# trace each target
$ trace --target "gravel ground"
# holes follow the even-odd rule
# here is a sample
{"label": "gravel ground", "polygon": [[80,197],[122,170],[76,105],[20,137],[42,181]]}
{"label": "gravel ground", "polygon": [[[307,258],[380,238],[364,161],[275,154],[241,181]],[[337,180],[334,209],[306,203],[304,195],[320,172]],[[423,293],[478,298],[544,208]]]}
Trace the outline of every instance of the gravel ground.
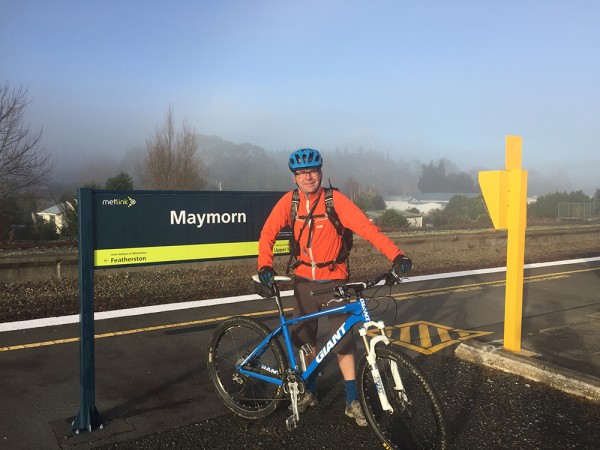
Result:
{"label": "gravel ground", "polygon": [[[95,311],[104,311],[176,302],[182,302],[252,293],[251,275],[256,274],[256,259],[250,259],[232,264],[207,266],[201,269],[176,269],[177,265],[165,266],[163,271],[124,271],[107,273],[100,271],[95,272]],[[0,283],[0,323],[75,314],[79,313],[79,289],[77,279],[64,279],[41,282],[11,283]],[[500,246],[438,252],[411,251],[410,255],[414,262],[412,276],[472,269],[505,266],[506,249]],[[526,245],[526,263],[595,256],[600,255],[600,243],[587,241],[577,242],[568,240],[560,243]],[[351,258],[352,279],[365,279],[389,268],[391,263],[387,259],[369,247],[357,246]],[[275,262],[278,273],[284,273],[288,257],[282,257]],[[402,237],[395,238],[402,249]],[[9,255],[0,253],[0,257]]]}
{"label": "gravel ground", "polygon": [[[433,381],[442,399],[446,413],[449,449],[523,449],[532,450],[597,449],[600,436],[599,416],[600,408],[593,402],[564,394],[539,383],[531,382],[515,375],[492,370],[451,357],[428,356],[417,361]],[[333,388],[320,398],[318,406],[310,408],[302,417],[300,426],[292,432],[287,432],[283,424],[288,413],[286,408],[282,408],[269,417],[256,421],[246,420],[229,412],[209,420],[194,421],[182,426],[126,441],[100,446],[101,449],[135,450],[148,448],[173,449],[337,449],[341,448],[382,449],[370,428],[359,428],[341,413],[344,407],[344,387],[338,382]]]}

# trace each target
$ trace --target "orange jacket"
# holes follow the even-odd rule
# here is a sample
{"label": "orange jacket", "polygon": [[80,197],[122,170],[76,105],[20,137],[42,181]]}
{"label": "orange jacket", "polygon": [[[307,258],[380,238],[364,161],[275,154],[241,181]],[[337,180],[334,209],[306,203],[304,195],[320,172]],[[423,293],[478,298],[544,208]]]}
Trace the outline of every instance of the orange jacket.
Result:
{"label": "orange jacket", "polygon": [[[314,280],[323,280],[344,279],[348,277],[347,263],[335,264],[332,271],[330,266],[326,267],[317,267],[311,264],[321,263],[336,260],[342,246],[341,238],[332,223],[325,215],[326,210],[324,190],[322,186],[317,193],[307,196],[299,190],[300,198],[298,209],[298,216],[295,222],[294,235],[296,239],[300,236],[300,252],[298,259],[306,262],[312,265],[298,265],[294,272],[296,276]],[[398,255],[403,254],[393,242],[378,229],[351,200],[339,191],[333,190],[334,207],[343,226],[350,229],[363,238],[368,241],[391,261]],[[261,232],[259,243],[258,268],[273,265],[273,246],[280,230],[291,223],[291,215],[292,191],[283,196],[274,207],[266,221]],[[307,215],[318,197],[318,203],[313,213],[314,221],[314,226],[307,225],[299,236],[305,220],[300,217]],[[313,231],[311,246],[307,247],[311,227]]]}

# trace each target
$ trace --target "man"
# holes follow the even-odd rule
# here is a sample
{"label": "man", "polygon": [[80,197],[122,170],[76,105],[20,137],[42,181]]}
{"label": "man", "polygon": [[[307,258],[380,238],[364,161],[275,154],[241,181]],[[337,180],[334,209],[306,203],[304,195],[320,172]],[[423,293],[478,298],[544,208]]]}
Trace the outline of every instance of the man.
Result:
{"label": "man", "polygon": [[[297,244],[297,261],[294,267],[294,291],[295,297],[294,318],[321,310],[332,299],[332,294],[312,295],[311,290],[323,291],[328,282],[332,287],[345,281],[348,277],[348,262],[340,256],[343,248],[342,239],[326,214],[324,189],[321,185],[323,158],[317,150],[306,148],[292,152],[288,164],[299,192],[299,200],[293,233]],[[393,267],[399,274],[411,270],[412,261],[386,236],[370,221],[358,207],[339,191],[332,191],[334,208],[343,226],[350,229],[368,241],[393,262]],[[270,287],[276,273],[273,267],[273,246],[280,229],[292,224],[291,218],[293,190],[284,195],[274,207],[263,227],[259,241],[259,254],[258,259],[259,277],[263,285]],[[345,381],[346,397],[346,415],[354,419],[359,426],[368,425],[358,401],[355,373],[355,342],[351,333],[347,333],[335,348],[339,367]],[[311,350],[306,359],[307,366],[315,358],[318,320],[311,320],[295,326],[292,332],[293,343],[299,348],[306,343],[311,344]],[[317,403],[315,379],[311,377],[306,384],[307,391],[298,402],[298,411],[302,412]],[[329,317],[330,331],[336,331],[346,319],[345,314]]]}

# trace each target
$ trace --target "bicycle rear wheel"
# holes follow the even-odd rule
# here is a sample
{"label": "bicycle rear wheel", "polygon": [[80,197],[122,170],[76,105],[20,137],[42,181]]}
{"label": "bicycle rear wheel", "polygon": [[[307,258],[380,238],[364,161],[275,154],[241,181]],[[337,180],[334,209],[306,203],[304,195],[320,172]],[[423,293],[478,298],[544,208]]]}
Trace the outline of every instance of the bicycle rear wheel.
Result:
{"label": "bicycle rear wheel", "polygon": [[[382,408],[366,355],[359,360],[357,378],[360,401],[368,421],[378,438],[386,448],[399,449],[444,449],[446,445],[446,431],[443,407],[432,385],[414,362],[398,350],[382,343],[376,344],[377,364],[388,399],[393,409],[393,413],[386,412]],[[392,371],[394,365],[397,369],[404,389],[400,391],[396,390]]]}
{"label": "bicycle rear wheel", "polygon": [[[209,343],[208,352],[208,370],[210,378],[217,392],[227,407],[240,416],[251,419],[263,418],[270,414],[277,408],[279,400],[284,396],[283,387],[256,378],[241,374],[236,368],[272,331],[261,322],[247,317],[238,316],[230,318],[217,327]],[[277,340],[273,339],[260,357],[248,363],[246,367],[251,370],[273,376],[278,374],[282,377],[286,370],[287,364],[282,347]]]}

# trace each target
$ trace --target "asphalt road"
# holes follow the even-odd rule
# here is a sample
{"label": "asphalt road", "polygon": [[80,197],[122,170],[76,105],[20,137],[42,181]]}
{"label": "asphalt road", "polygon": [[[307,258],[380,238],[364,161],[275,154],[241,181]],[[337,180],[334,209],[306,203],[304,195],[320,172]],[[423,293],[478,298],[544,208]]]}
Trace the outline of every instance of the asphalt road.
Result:
{"label": "asphalt road", "polygon": [[[69,437],[70,422],[79,408],[79,367],[78,344],[71,339],[78,337],[78,325],[69,325],[0,333],[0,375],[4,388],[1,392],[0,448],[12,449],[53,448],[220,448],[380,448],[370,431],[358,427],[343,415],[343,387],[335,364],[328,364],[318,382],[320,403],[302,416],[299,428],[289,434],[285,428],[286,408],[265,419],[249,422],[226,411],[215,395],[206,372],[206,345],[217,322],[230,315],[255,312],[268,323],[273,319],[271,302],[253,301],[96,322],[96,405],[106,425],[100,430]],[[596,449],[600,440],[600,405],[515,376],[458,360],[453,351],[461,339],[495,340],[503,336],[504,272],[451,278],[439,278],[408,283],[394,289],[397,302],[382,299],[373,315],[380,314],[388,324],[410,328],[411,340],[401,344],[423,366],[439,392],[447,414],[451,448]],[[553,327],[567,311],[599,304],[598,262],[584,266],[593,270],[577,271],[580,265],[542,268],[526,271],[523,330]],[[452,339],[442,342],[440,335],[449,335]]]}

